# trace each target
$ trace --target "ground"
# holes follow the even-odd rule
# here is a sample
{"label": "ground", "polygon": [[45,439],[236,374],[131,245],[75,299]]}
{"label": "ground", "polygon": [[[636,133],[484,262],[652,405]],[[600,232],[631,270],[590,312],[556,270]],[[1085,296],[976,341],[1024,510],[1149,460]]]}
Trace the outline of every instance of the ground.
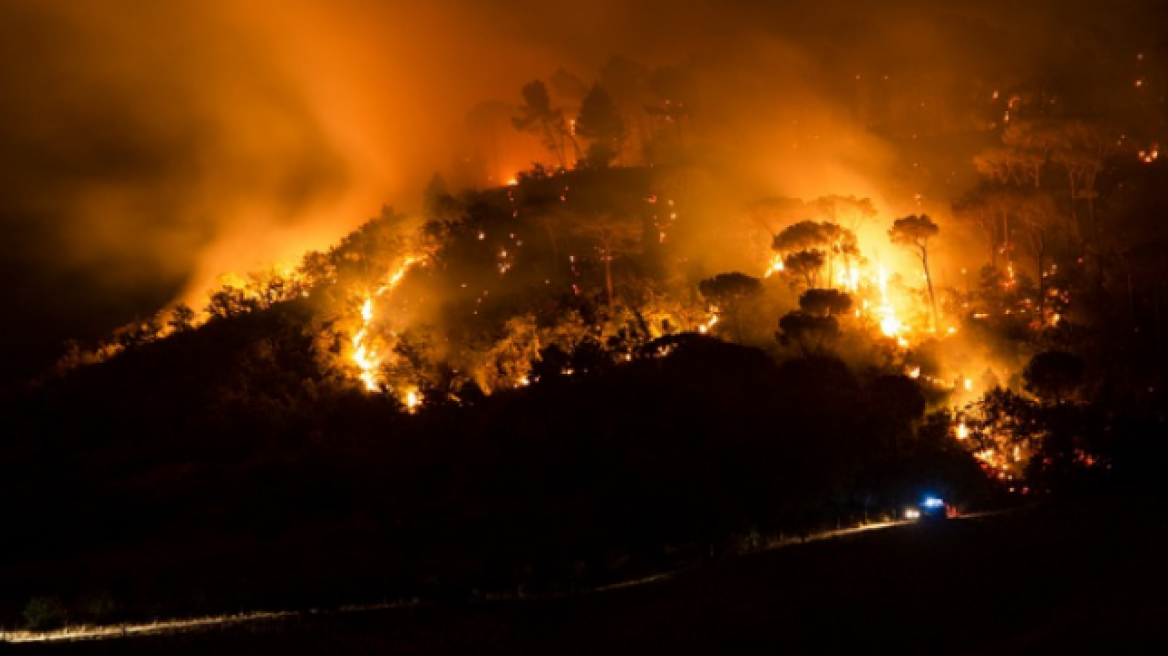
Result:
{"label": "ground", "polygon": [[76,655],[105,654],[252,654],[256,653],[535,654],[990,654],[1163,653],[1168,641],[1168,560],[1161,555],[1168,535],[1168,515],[1135,493],[1101,499],[1048,503],[1002,515],[905,526],[710,562],[655,583],[561,598],[304,616],[189,634],[49,645],[5,645],[11,653]]}

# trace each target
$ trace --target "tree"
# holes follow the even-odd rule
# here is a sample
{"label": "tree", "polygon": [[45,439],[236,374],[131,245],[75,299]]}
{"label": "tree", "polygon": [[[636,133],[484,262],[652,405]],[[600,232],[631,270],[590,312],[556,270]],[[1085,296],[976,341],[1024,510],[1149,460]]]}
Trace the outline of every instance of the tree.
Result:
{"label": "tree", "polygon": [[576,144],[565,122],[562,110],[553,107],[546,87],[542,81],[538,79],[524,86],[521,91],[525,104],[519,108],[520,116],[512,118],[512,125],[518,130],[540,136],[545,147],[557,157],[560,168],[567,168],[566,143],[571,142],[575,149]]}
{"label": "tree", "polygon": [[451,221],[458,219],[462,211],[460,204],[456,198],[449,192],[444,179],[440,173],[435,173],[423,190],[423,214],[428,220]]}
{"label": "tree", "polygon": [[648,129],[646,123],[648,116],[643,107],[652,100],[648,87],[648,67],[641,63],[618,56],[612,56],[599,71],[601,85],[612,97],[628,129],[626,149],[631,145],[636,147],[631,152],[642,152],[647,142]]}
{"label": "tree", "polygon": [[952,210],[955,218],[976,227],[985,239],[989,254],[989,266],[997,268],[998,237],[999,215],[991,200],[990,191],[983,186],[971,191],[963,196],[952,201]]}
{"label": "tree", "polygon": [[729,316],[734,327],[737,342],[742,343],[742,335],[740,319],[741,306],[746,302],[758,296],[762,291],[762,285],[759,279],[737,272],[732,272],[717,275],[711,278],[703,280],[699,283],[699,290],[704,297]]}
{"label": "tree", "polygon": [[815,249],[823,249],[829,241],[829,237],[825,232],[822,224],[817,222],[805,220],[786,227],[773,238],[772,249],[779,253],[787,253],[804,250]]}
{"label": "tree", "polygon": [[846,196],[830,195],[818,198],[814,202],[817,213],[826,219],[826,222],[839,225],[854,233],[865,223],[876,216],[877,212],[871,200],[867,198],[858,199],[853,196]]}
{"label": "tree", "polygon": [[1053,229],[1058,215],[1058,209],[1053,199],[1047,194],[1029,195],[1022,200],[1020,210],[1024,232],[1030,250],[1036,261],[1037,301],[1037,311],[1040,324],[1045,322],[1046,287],[1045,282],[1045,259],[1050,247],[1050,233]]}
{"label": "tree", "polygon": [[1084,363],[1078,356],[1064,351],[1047,351],[1034,356],[1025,367],[1022,373],[1025,389],[1043,400],[1052,400],[1055,405],[1060,405],[1081,383],[1084,376]]}
{"label": "tree", "polygon": [[625,124],[616,105],[611,98],[599,84],[594,84],[583,100],[575,125],[576,134],[591,141],[586,159],[589,165],[596,168],[604,168],[620,154],[626,132]]}
{"label": "tree", "polygon": [[810,358],[820,355],[829,343],[836,341],[840,333],[838,321],[834,316],[819,316],[801,310],[789,312],[779,320],[779,330],[775,335],[776,339],[780,344],[788,345],[795,342],[804,356]]}
{"label": "tree", "polygon": [[682,125],[690,119],[692,102],[696,96],[693,83],[687,70],[674,66],[655,69],[650,75],[648,81],[648,88],[659,101],[645,104],[645,110],[655,121],[658,131],[654,138],[658,145],[652,150],[663,151],[655,157],[650,153],[646,153],[650,163],[658,163],[661,159],[684,160],[685,154],[685,140]]}
{"label": "tree", "polygon": [[588,88],[580,78],[574,74],[561,67],[552,74],[549,79],[552,88],[558,97],[577,105],[584,99],[588,92]]}
{"label": "tree", "polygon": [[824,316],[843,315],[850,311],[853,303],[851,296],[846,293],[833,289],[809,289],[800,296],[799,301],[800,306],[803,311],[816,316]]}
{"label": "tree", "polygon": [[[1073,237],[1079,238],[1081,233],[1076,214],[1075,202],[1081,198],[1088,200],[1093,232],[1097,232],[1094,216],[1095,181],[1107,160],[1117,151],[1122,138],[1106,125],[1100,123],[1081,120],[1073,120],[1060,123],[1060,131],[1051,151],[1051,162],[1063,169],[1067,175],[1071,202],[1070,220]],[[1099,234],[1093,234],[1093,238],[1098,239]]]}
{"label": "tree", "polygon": [[599,214],[576,224],[575,231],[594,242],[598,256],[604,265],[606,294],[610,317],[615,317],[615,300],[611,264],[613,259],[634,246],[642,235],[642,227],[638,221],[619,217],[609,214]]}
{"label": "tree", "polygon": [[910,215],[910,216],[895,220],[889,234],[892,243],[906,247],[920,258],[926,281],[932,310],[933,330],[937,330],[939,326],[939,319],[935,295],[928,265],[928,241],[939,234],[939,227],[926,215]]}
{"label": "tree", "polygon": [[926,400],[917,382],[904,375],[880,375],[873,380],[869,387],[869,395],[874,423],[891,443],[894,453],[900,455],[904,448],[905,438],[912,436],[914,425],[923,418],[926,410]]}
{"label": "tree", "polygon": [[170,319],[167,321],[167,325],[176,333],[186,332],[194,329],[194,325],[196,318],[195,312],[186,304],[180,302],[173,308]]}
{"label": "tree", "polygon": [[783,258],[784,270],[790,273],[802,277],[808,289],[817,287],[820,273],[826,262],[826,257],[822,251],[816,250],[803,250],[788,254]]}
{"label": "tree", "polygon": [[1059,138],[1058,125],[1052,121],[1033,119],[1011,123],[1002,134],[1002,140],[1010,152],[1009,162],[1018,172],[1018,176],[1022,182],[1032,182],[1036,190],[1041,187],[1041,174],[1050,157],[1052,146]]}
{"label": "tree", "polygon": [[850,230],[832,222],[800,221],[784,229],[773,238],[772,249],[784,257],[784,268],[803,277],[809,288],[817,287],[819,275],[825,265],[829,268],[827,284],[830,288],[834,283],[834,257],[839,256],[849,262],[850,258],[859,256],[855,234]]}

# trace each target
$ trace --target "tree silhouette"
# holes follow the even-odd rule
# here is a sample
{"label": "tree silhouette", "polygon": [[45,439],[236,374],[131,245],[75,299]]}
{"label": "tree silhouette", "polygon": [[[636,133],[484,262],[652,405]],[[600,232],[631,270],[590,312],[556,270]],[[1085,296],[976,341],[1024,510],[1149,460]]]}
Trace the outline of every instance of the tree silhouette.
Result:
{"label": "tree silhouette", "polygon": [[173,309],[167,324],[175,333],[185,332],[195,329],[196,313],[186,303],[178,303]]}
{"label": "tree silhouette", "polygon": [[598,256],[604,265],[606,298],[611,318],[615,316],[615,299],[611,263],[616,256],[623,254],[637,245],[643,232],[639,221],[615,216],[611,214],[598,214],[575,223],[574,231],[593,242]]}
{"label": "tree silhouette", "polygon": [[[827,284],[830,288],[834,284],[833,269],[835,256],[843,257],[847,263],[851,258],[859,256],[855,234],[850,230],[832,222],[800,221],[784,229],[773,237],[772,249],[784,257],[784,268],[803,277],[809,289],[817,286],[820,273],[825,265],[829,268]],[[835,201],[823,201],[828,204]]]}
{"label": "tree silhouette", "polygon": [[1036,261],[1037,301],[1037,311],[1040,325],[1045,322],[1046,284],[1044,270],[1046,257],[1049,251],[1051,238],[1059,213],[1057,206],[1052,197],[1046,194],[1034,194],[1021,199],[1020,207],[1021,221],[1027,244]]}
{"label": "tree silhouette", "polygon": [[833,342],[838,338],[840,333],[838,321],[833,315],[820,316],[801,310],[786,313],[779,321],[779,330],[776,334],[776,339],[780,344],[787,345],[793,342],[797,345],[804,356],[809,358],[820,355],[829,343]]}
{"label": "tree silhouette", "polygon": [[926,408],[926,401],[917,382],[903,375],[881,375],[874,379],[869,387],[869,393],[875,428],[882,431],[898,456],[903,452],[906,439],[912,435],[914,425],[923,418]]}
{"label": "tree silhouette", "polygon": [[1043,400],[1051,400],[1056,405],[1060,405],[1081,383],[1084,376],[1084,363],[1078,356],[1064,351],[1047,351],[1034,356],[1025,367],[1022,373],[1025,389]]}
{"label": "tree silhouette", "polygon": [[833,289],[809,289],[800,296],[799,301],[800,306],[803,311],[816,316],[829,316],[846,314],[852,308],[853,302],[851,296],[846,293]]}
{"label": "tree silhouette", "polygon": [[703,280],[699,283],[699,290],[704,297],[728,315],[735,329],[736,341],[741,343],[742,339],[740,312],[743,304],[759,295],[762,291],[762,285],[759,279],[737,272],[731,272],[717,275],[711,278]]}
{"label": "tree silhouette", "polygon": [[891,241],[895,244],[903,246],[911,250],[921,261],[927,285],[932,310],[933,330],[937,330],[939,326],[938,311],[931,277],[928,264],[928,241],[939,233],[939,227],[926,215],[910,215],[910,216],[895,220],[889,234]]}
{"label": "tree silhouette", "polygon": [[826,263],[826,257],[822,251],[816,250],[802,250],[788,254],[783,258],[784,270],[793,275],[800,276],[808,289],[817,287],[819,275]]}
{"label": "tree silhouette", "polygon": [[542,81],[538,79],[524,86],[521,91],[525,104],[519,108],[520,116],[512,118],[512,125],[518,130],[540,136],[545,147],[557,158],[560,168],[567,168],[566,143],[570,142],[575,149],[576,144],[565,122],[562,110],[553,107],[546,87]]}
{"label": "tree silhouette", "polygon": [[589,166],[596,168],[604,168],[620,154],[626,132],[626,126],[616,105],[608,94],[599,84],[594,84],[584,98],[575,125],[576,134],[591,141],[586,160]]}

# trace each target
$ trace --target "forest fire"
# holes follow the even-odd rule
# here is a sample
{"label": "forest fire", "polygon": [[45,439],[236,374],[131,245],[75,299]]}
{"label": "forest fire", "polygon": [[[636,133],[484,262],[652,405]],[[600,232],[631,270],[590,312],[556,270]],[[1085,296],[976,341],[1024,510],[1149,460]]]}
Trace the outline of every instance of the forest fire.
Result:
{"label": "forest fire", "polygon": [[[373,329],[375,317],[374,311],[376,299],[394,290],[408,272],[414,265],[426,261],[422,256],[407,256],[387,278],[386,282],[365,298],[360,310],[361,326],[352,339],[353,352],[351,358],[359,371],[358,376],[367,391],[377,392],[382,390],[382,380],[378,370],[382,365],[384,357],[375,344],[375,338],[371,333]],[[411,410],[418,404],[416,390],[407,392],[405,402]],[[377,341],[385,341],[378,336]]]}
{"label": "forest fire", "polygon": [[[456,2],[394,3],[342,0],[145,3],[132,0],[11,0],[0,4],[0,29],[13,56],[2,58],[0,251],[8,334],[0,363],[28,360],[0,381],[0,494],[14,532],[0,570],[0,641],[186,629],[214,623],[181,616],[416,597],[423,622],[474,619],[484,601],[506,598],[509,619],[559,598],[676,570],[701,580],[728,559],[848,526],[895,526],[911,507],[921,523],[892,533],[886,543],[951,548],[939,562],[975,562],[989,540],[1054,540],[1044,531],[1014,530],[1030,521],[1064,521],[1062,507],[958,524],[964,517],[1057,497],[1156,489],[1168,463],[1168,269],[1164,146],[1168,141],[1168,27],[1154,2],[1013,4],[900,2],[575,3],[528,2],[517,10]],[[890,552],[859,539],[822,553],[855,573]],[[859,640],[880,639],[897,620],[857,614]],[[917,503],[928,498],[963,512],[940,530]],[[954,649],[972,654],[1029,642],[970,631],[982,642]],[[732,576],[752,600],[791,588]],[[909,633],[937,646],[951,622],[921,623]],[[816,609],[849,595],[808,579]],[[1061,609],[1048,591],[1013,607]],[[986,602],[970,616],[992,626],[1000,605]],[[1037,558],[1013,564],[1007,580],[1024,580]],[[929,568],[872,566],[911,579]],[[1082,524],[1119,527],[1138,512]],[[825,620],[804,623],[821,647]],[[1081,553],[1125,555],[1111,543]],[[1100,568],[1075,566],[1065,584]],[[567,604],[607,604],[602,593]],[[645,601],[677,588],[646,588]]]}

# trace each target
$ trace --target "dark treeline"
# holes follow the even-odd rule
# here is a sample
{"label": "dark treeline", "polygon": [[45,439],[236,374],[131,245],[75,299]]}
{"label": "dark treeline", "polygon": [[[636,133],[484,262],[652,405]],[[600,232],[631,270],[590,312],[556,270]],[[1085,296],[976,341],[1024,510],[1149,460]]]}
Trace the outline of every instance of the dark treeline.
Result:
{"label": "dark treeline", "polygon": [[[55,593],[83,620],[93,600],[112,596],[121,614],[193,612],[371,598],[468,596],[473,591],[569,591],[758,546],[761,536],[792,535],[885,515],[919,495],[922,486],[972,505],[986,502],[983,474],[947,437],[948,424],[935,426],[906,441],[897,441],[923,413],[925,403],[914,385],[901,386],[905,398],[890,398],[883,381],[858,376],[836,359],[795,360],[779,365],[761,351],[695,335],[659,340],[621,367],[583,351],[569,355],[584,374],[551,377],[538,386],[496,394],[463,407],[431,407],[409,416],[388,396],[366,394],[316,378],[304,358],[303,303],[241,317],[141,349],[48,386],[32,398],[18,399],[17,427],[5,444],[4,498],[24,500],[6,511],[6,522],[21,529],[6,545],[16,570],[6,571],[5,616],[12,619],[31,596]],[[227,388],[215,382],[228,375],[237,379]]]}

